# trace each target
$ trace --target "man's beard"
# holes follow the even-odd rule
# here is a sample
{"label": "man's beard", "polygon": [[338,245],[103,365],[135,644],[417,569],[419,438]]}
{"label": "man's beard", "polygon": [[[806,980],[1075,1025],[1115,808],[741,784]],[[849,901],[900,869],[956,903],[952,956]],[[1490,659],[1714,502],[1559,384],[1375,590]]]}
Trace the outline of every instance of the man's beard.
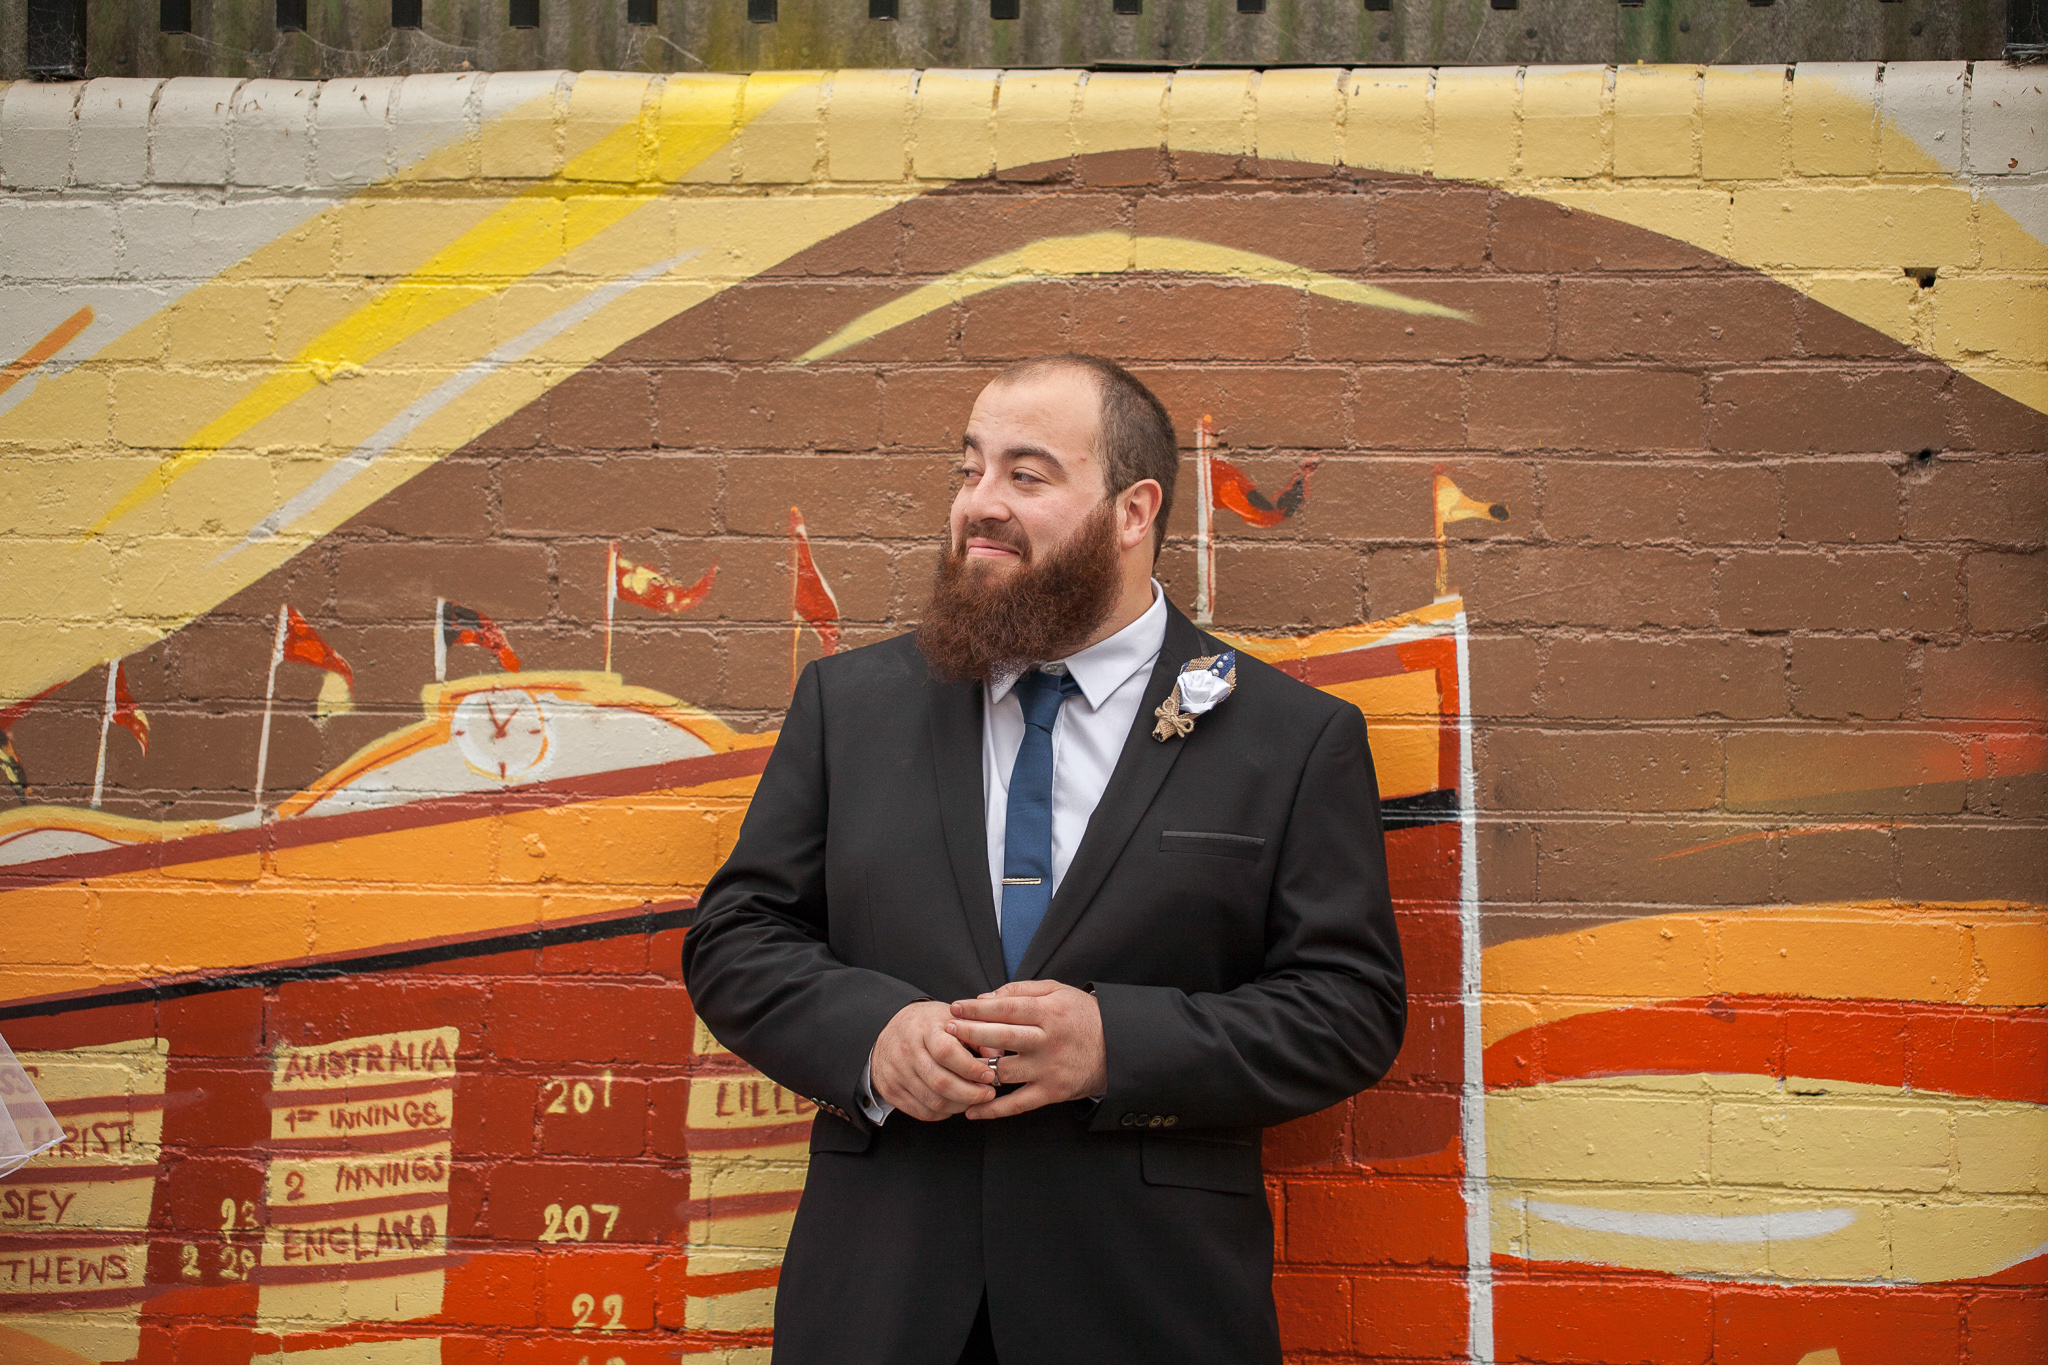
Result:
{"label": "man's beard", "polygon": [[[1012,523],[979,521],[966,524],[959,542],[942,555],[929,605],[916,635],[933,673],[949,681],[990,681],[1019,673],[1033,664],[1061,659],[1080,649],[1114,609],[1122,584],[1115,501],[1106,498],[1063,543],[1038,559]],[[1019,550],[1019,562],[1005,570],[968,558],[964,545],[971,538],[993,540]]]}

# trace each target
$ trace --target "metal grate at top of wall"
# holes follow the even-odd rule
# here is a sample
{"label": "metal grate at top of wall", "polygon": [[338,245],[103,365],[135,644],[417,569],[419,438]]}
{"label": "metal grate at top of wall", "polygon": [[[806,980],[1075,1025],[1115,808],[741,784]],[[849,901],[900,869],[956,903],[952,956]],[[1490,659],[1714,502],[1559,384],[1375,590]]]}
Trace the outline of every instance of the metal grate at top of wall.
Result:
{"label": "metal grate at top of wall", "polygon": [[1988,60],[2041,45],[2044,0],[1489,0],[1467,4],[1428,0],[1156,0],[822,0],[378,0],[346,5],[277,0],[0,0],[0,79],[197,75],[311,78],[470,70],[614,69],[632,71],[948,67],[1136,67],[1613,64],[1648,62],[1767,64],[1825,61]]}

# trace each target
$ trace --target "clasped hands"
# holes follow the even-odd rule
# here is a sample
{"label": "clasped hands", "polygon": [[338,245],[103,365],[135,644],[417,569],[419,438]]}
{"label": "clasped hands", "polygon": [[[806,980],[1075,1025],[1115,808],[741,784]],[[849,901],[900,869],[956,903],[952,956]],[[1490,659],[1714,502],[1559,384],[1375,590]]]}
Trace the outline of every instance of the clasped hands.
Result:
{"label": "clasped hands", "polygon": [[[1052,980],[1010,982],[996,991],[949,1004],[935,1001],[915,1002],[898,1011],[877,1039],[871,1058],[870,1083],[876,1096],[914,1119],[934,1122],[962,1112],[970,1119],[1007,1118],[1045,1105],[1096,1095],[1107,1088],[1106,1055],[1099,1006],[1092,994]],[[999,1096],[995,1084],[1017,1084],[1019,1088]]]}

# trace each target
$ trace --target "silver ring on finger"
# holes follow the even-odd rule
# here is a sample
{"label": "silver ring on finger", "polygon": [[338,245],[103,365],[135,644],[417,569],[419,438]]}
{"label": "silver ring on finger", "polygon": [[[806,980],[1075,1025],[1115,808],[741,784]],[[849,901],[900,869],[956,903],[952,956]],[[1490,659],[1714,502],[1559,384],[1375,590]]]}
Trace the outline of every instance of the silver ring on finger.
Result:
{"label": "silver ring on finger", "polygon": [[989,1083],[993,1085],[998,1082],[998,1075],[999,1057],[988,1058]]}

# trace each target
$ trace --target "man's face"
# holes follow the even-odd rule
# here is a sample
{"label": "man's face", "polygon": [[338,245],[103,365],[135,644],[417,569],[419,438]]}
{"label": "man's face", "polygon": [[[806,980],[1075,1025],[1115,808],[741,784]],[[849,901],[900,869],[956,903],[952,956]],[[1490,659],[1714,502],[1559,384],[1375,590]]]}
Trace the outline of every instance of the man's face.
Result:
{"label": "man's face", "polygon": [[1043,557],[1065,543],[1106,499],[1106,474],[1095,452],[1100,406],[1098,380],[1087,371],[1062,367],[985,388],[977,400],[967,426],[961,466],[962,483],[952,505],[949,521],[953,551],[966,557],[969,575],[984,582],[1006,577],[1021,564]]}

